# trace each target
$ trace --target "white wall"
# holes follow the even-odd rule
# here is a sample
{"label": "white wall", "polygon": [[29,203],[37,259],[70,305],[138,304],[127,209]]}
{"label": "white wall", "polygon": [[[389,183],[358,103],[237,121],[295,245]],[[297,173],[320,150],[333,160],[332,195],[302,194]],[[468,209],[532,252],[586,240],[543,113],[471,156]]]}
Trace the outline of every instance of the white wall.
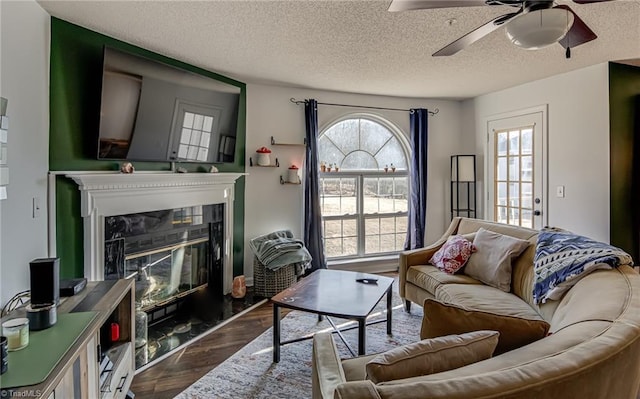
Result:
{"label": "white wall", "polygon": [[[49,85],[50,16],[34,1],[24,1],[14,2],[0,1],[0,95],[9,100],[7,112],[10,121],[8,139],[8,162],[10,173],[10,183],[8,187],[8,199],[0,202],[0,303],[4,303],[18,292],[29,288],[29,262],[35,258],[47,256],[47,221],[46,198],[47,192],[46,179],[48,168]],[[42,210],[38,218],[32,218],[32,200],[35,196],[39,198]]]}
{"label": "white wall", "polygon": [[[463,106],[466,124],[471,120],[475,125],[476,152],[479,156],[479,166],[483,167],[486,139],[486,117],[493,115],[548,104],[548,225],[560,227],[600,240],[609,242],[609,189],[609,106],[608,65],[604,63],[485,95],[466,101]],[[558,185],[565,185],[565,198],[557,198],[555,192]]]}
{"label": "white wall", "polygon": [[[267,146],[273,151],[271,156],[279,159],[281,168],[267,168],[247,167],[245,214],[245,276],[253,276],[252,265],[253,254],[248,243],[251,238],[280,229],[289,229],[298,237],[302,238],[303,210],[303,186],[279,185],[279,174],[285,177],[288,166],[293,163],[300,167],[303,163],[305,147],[289,147],[271,146],[269,137],[274,136],[276,142],[302,143],[305,136],[304,106],[291,103],[290,98],[301,100],[313,98],[320,102],[337,103],[406,109],[422,107],[430,109],[439,108],[439,114],[429,118],[429,143],[428,200],[426,243],[432,242],[441,236],[450,221],[448,196],[450,155],[458,153],[464,149],[464,142],[461,138],[461,102],[426,99],[405,99],[392,97],[370,96],[322,91],[249,84],[247,88],[247,139],[246,158],[253,157],[255,163],[255,150],[262,146]],[[368,112],[382,117],[392,122],[409,137],[409,112],[369,110],[339,107],[319,106],[318,115],[320,131],[345,114]],[[467,143],[468,151],[474,148]]]}

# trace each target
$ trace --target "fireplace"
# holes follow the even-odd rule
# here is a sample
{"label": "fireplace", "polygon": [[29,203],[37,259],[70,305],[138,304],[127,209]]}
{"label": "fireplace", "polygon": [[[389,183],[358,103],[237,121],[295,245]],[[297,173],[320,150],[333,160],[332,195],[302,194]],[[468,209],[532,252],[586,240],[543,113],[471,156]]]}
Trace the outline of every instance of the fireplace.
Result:
{"label": "fireplace", "polygon": [[165,306],[198,290],[209,287],[210,291],[221,296],[223,292],[222,281],[222,247],[224,243],[223,230],[224,203],[189,207],[105,217],[104,272],[105,280],[125,278],[134,278],[136,282],[136,303],[153,318],[155,309]]}
{"label": "fireplace", "polygon": [[[107,226],[110,217],[168,211],[183,209],[187,213],[208,206],[220,205],[222,210],[217,217],[221,220],[223,240],[219,244],[222,277],[219,283],[223,294],[230,293],[232,288],[233,269],[232,239],[234,188],[235,181],[244,174],[238,173],[201,173],[137,172],[133,174],[123,174],[111,172],[65,172],[66,176],[72,179],[78,184],[81,195],[81,212],[84,228],[84,264],[85,276],[90,281],[98,281],[105,280],[105,249]],[[165,237],[155,237],[156,241],[164,239],[170,242],[173,238],[169,234]],[[144,240],[150,237],[141,237],[140,243],[131,245],[145,245]]]}
{"label": "fireplace", "polygon": [[[228,303],[233,281],[233,207],[235,182],[243,173],[199,173],[139,172],[128,174],[109,172],[57,172],[75,181],[80,191],[84,241],[84,275],[90,281],[129,278],[136,279],[136,301],[148,316],[148,324],[157,330],[149,329],[149,343],[136,350],[136,365],[139,371],[153,364],[221,322],[221,304]],[[55,198],[55,172],[50,175],[50,198]],[[52,218],[55,217],[55,202],[50,202]],[[234,303],[233,307],[244,307],[245,303]],[[49,228],[56,229],[54,218]],[[56,237],[55,230],[51,230],[50,237]]]}

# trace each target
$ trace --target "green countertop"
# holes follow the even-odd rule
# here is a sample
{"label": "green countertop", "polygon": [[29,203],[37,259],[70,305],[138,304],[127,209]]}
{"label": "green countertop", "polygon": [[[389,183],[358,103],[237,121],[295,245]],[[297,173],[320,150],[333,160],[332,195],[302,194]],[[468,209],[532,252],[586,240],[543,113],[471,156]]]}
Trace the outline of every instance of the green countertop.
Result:
{"label": "green countertop", "polygon": [[39,331],[29,331],[29,345],[25,348],[8,354],[8,371],[0,376],[0,388],[5,389],[34,385],[43,382],[74,343],[96,316],[98,312],[79,312],[57,314],[57,324],[47,329]]}

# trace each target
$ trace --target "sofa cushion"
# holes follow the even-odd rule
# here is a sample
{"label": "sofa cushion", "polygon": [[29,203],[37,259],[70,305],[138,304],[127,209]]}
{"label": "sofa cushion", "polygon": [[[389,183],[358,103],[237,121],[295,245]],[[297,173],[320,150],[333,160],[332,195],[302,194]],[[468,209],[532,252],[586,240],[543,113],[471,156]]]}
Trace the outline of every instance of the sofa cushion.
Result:
{"label": "sofa cushion", "polygon": [[377,355],[366,364],[366,377],[376,383],[436,373],[457,368],[486,359],[491,357],[497,345],[499,332],[494,331],[477,331],[458,335],[452,335],[425,340],[401,346]]}
{"label": "sofa cushion", "polygon": [[494,354],[500,354],[526,345],[536,341],[546,336],[550,326],[546,321],[539,319],[529,319],[508,315],[503,315],[490,312],[467,309],[457,305],[441,303],[435,300],[427,299],[424,304],[424,317],[420,337],[422,339],[489,329],[500,332],[499,340]]}
{"label": "sofa cushion", "polygon": [[431,265],[423,265],[421,266],[413,266],[408,269],[406,276],[407,281],[427,291],[433,295],[435,295],[438,287],[444,284],[470,284],[481,285],[481,282],[466,275],[462,274],[455,274],[453,275],[446,273]]}
{"label": "sofa cushion", "polygon": [[472,253],[474,252],[475,248],[472,242],[464,237],[459,235],[451,235],[438,251],[434,254],[430,260],[430,263],[446,273],[450,274],[454,274],[460,270],[467,262]]}
{"label": "sofa cushion", "polygon": [[471,255],[465,268],[464,273],[488,285],[506,292],[511,290],[512,259],[521,254],[529,245],[529,241],[519,239],[480,228],[476,234],[473,243],[477,250]]}
{"label": "sofa cushion", "polygon": [[446,284],[437,289],[435,299],[444,303],[452,303],[460,306],[464,308],[493,313],[506,316],[510,316],[534,320],[544,320],[536,310],[523,300],[512,294],[504,292],[495,288],[484,285],[475,285],[471,286],[456,284]]}

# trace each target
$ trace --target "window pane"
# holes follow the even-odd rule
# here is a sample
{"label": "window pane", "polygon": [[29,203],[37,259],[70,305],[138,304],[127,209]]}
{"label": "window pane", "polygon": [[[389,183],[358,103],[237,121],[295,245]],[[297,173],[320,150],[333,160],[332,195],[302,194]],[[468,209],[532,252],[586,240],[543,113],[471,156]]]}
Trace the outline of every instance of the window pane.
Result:
{"label": "window pane", "polygon": [[531,210],[522,210],[522,218],[521,225],[524,227],[533,228],[533,214]]}
{"label": "window pane", "polygon": [[355,150],[359,149],[359,120],[355,119],[342,121],[327,130],[325,134],[335,145],[335,146],[345,154]]}
{"label": "window pane", "polygon": [[344,159],[340,166],[341,170],[377,170],[378,166],[376,160],[368,153],[361,151],[356,151],[347,155]]}
{"label": "window pane", "polygon": [[498,133],[497,134],[497,155],[502,156],[508,155],[507,154],[507,132],[500,132]]}
{"label": "window pane", "polygon": [[520,135],[520,131],[510,131],[509,134],[509,154],[519,154],[520,152],[520,146],[519,141]]}
{"label": "window pane", "polygon": [[193,125],[194,129],[201,130],[202,130],[204,122],[204,116],[200,114],[195,114]]}
{"label": "window pane", "polygon": [[182,144],[189,144],[191,136],[191,129],[189,129],[183,128],[182,131],[180,142]]}
{"label": "window pane", "polygon": [[519,180],[520,175],[519,174],[520,167],[519,166],[519,157],[510,157],[508,158],[509,164],[509,173],[508,173],[510,182],[511,181],[515,181]]}
{"label": "window pane", "polygon": [[497,183],[497,193],[496,204],[500,206],[504,206],[507,205],[507,183]]}
{"label": "window pane", "polygon": [[364,187],[363,194],[364,198],[363,203],[363,213],[368,214],[380,212],[380,203],[381,199],[380,197],[379,182],[379,178],[364,178]]}
{"label": "window pane", "polygon": [[499,157],[497,163],[497,180],[506,181],[507,177],[507,158],[505,157]]}
{"label": "window pane", "polygon": [[365,221],[365,253],[386,252],[392,252],[403,249],[404,241],[406,234],[406,217],[386,217],[382,218],[367,218]]}
{"label": "window pane", "polygon": [[319,160],[328,164],[336,163],[340,165],[344,159],[344,155],[327,136],[322,136],[318,141],[318,148]]}
{"label": "window pane", "polygon": [[533,179],[533,157],[531,156],[523,156],[521,159],[522,164],[521,179],[523,181],[531,182]]}
{"label": "window pane", "polygon": [[521,186],[522,194],[521,192],[522,207],[532,209],[533,204],[532,199],[533,201],[533,195],[532,191],[533,187],[532,183],[522,183]]}
{"label": "window pane", "polygon": [[408,177],[403,177],[401,178],[394,178],[394,182],[395,186],[394,190],[394,212],[408,212],[408,198],[409,194],[408,187]]}
{"label": "window pane", "polygon": [[360,148],[372,154],[376,154],[388,140],[392,138],[393,134],[385,127],[378,123],[361,118],[360,139],[361,144]]}
{"label": "window pane", "polygon": [[342,220],[324,220],[324,227],[323,234],[326,239],[340,237],[342,236]]}
{"label": "window pane", "polygon": [[396,168],[396,170],[407,170],[407,164],[405,160],[405,156],[401,146],[398,140],[394,140],[389,142],[375,155],[379,168],[383,168],[387,165],[391,166],[392,163]]}
{"label": "window pane", "polygon": [[500,223],[507,223],[507,209],[506,207],[498,206],[496,210],[496,221]]}
{"label": "window pane", "polygon": [[508,208],[508,218],[509,216],[508,224],[515,225],[519,225],[520,223],[520,212],[519,208]]}
{"label": "window pane", "polygon": [[533,130],[532,128],[522,129],[521,142],[522,140],[521,146],[522,144],[522,154],[532,154],[533,152]]}
{"label": "window pane", "polygon": [[520,203],[519,198],[520,200],[519,184],[517,183],[509,183],[509,204],[507,205],[511,206],[518,207]]}
{"label": "window pane", "polygon": [[203,131],[207,132],[211,132],[212,130],[213,118],[210,116],[205,116],[204,119]]}
{"label": "window pane", "polygon": [[349,214],[355,214],[357,211],[356,178],[322,178],[320,181],[321,208],[323,216],[333,216]]}
{"label": "window pane", "polygon": [[185,112],[184,114],[183,127],[186,127],[191,128],[193,125],[194,118],[194,114],[189,112]]}

